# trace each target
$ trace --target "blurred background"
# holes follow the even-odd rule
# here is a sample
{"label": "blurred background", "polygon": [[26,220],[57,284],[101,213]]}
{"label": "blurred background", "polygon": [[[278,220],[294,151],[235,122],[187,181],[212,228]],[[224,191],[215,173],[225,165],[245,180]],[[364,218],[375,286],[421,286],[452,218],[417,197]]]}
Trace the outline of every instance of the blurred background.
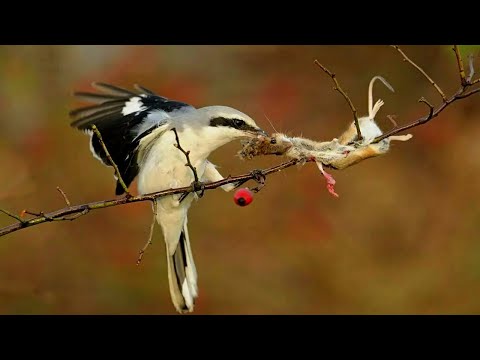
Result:
{"label": "blurred background", "polygon": [[[194,314],[385,314],[480,313],[480,141],[480,95],[457,102],[430,123],[412,130],[414,138],[406,143],[395,143],[388,155],[371,159],[342,171],[331,171],[337,181],[338,200],[327,192],[324,179],[312,163],[267,177],[267,185],[247,208],[236,207],[229,192],[209,191],[189,212],[189,229],[199,277],[200,294]],[[20,210],[48,211],[65,206],[55,187],[60,186],[75,204],[115,197],[112,170],[91,157],[87,136],[69,127],[68,110],[81,105],[70,96],[74,89],[88,91],[93,80],[129,87],[136,82],[164,96],[198,106],[225,105],[234,107],[252,116],[262,128],[273,133],[268,117],[277,131],[326,141],[338,136],[351,122],[351,113],[343,98],[332,89],[331,79],[312,63],[315,58],[335,73],[361,114],[367,114],[367,87],[372,76],[383,75],[397,91],[393,94],[377,83],[373,95],[386,101],[376,118],[383,130],[392,127],[386,115],[396,115],[398,124],[407,123],[427,113],[424,105],[416,102],[422,95],[438,106],[441,100],[430,84],[388,46],[1,46],[0,51],[0,207],[19,214]],[[72,222],[49,223],[0,237],[0,314],[176,314],[169,296],[164,242],[159,228],[140,266],[136,266],[137,255],[147,239],[151,217],[149,202],[97,210]],[[448,95],[456,91],[460,83],[451,46],[403,46],[403,50],[438,82]],[[240,147],[239,141],[226,146],[211,156],[224,175],[233,175],[283,162],[281,157],[265,157],[243,162],[235,156]],[[463,54],[478,53],[478,46],[462,46]],[[0,227],[13,221],[0,213]]]}

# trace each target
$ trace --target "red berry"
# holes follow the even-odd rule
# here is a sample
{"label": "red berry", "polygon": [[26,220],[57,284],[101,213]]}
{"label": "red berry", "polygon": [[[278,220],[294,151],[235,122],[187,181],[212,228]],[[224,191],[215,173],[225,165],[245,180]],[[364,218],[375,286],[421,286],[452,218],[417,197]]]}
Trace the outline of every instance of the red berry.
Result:
{"label": "red berry", "polygon": [[247,188],[243,188],[237,190],[234,195],[234,201],[237,205],[242,206],[246,206],[250,204],[253,200],[253,193]]}

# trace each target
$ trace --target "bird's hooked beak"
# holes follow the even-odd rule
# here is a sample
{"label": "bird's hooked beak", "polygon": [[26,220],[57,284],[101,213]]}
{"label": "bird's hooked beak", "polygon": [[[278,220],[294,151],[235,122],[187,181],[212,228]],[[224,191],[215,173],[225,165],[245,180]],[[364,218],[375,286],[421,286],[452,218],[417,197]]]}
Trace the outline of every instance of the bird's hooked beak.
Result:
{"label": "bird's hooked beak", "polygon": [[253,135],[251,136],[257,137],[259,136],[268,137],[268,134],[263,130],[259,128],[256,129],[248,132]]}

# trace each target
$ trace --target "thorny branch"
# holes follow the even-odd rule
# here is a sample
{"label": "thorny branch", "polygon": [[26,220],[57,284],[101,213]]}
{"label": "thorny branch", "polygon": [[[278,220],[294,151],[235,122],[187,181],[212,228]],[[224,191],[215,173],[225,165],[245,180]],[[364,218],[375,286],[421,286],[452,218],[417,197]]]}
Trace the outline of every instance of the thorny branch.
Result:
{"label": "thorny branch", "polygon": [[[193,185],[184,187],[164,190],[159,192],[136,196],[127,197],[123,197],[115,199],[105,200],[70,206],[47,213],[42,216],[37,216],[29,220],[25,220],[4,210],[0,210],[10,216],[18,220],[18,222],[0,229],[0,237],[19,230],[48,222],[62,220],[73,220],[79,217],[87,214],[91,211],[104,208],[146,201],[153,201],[158,198],[165,196],[177,194],[191,193],[196,190]],[[243,182],[250,180],[255,180],[257,174],[253,173],[250,173],[237,176],[231,176],[219,181],[204,184],[204,190],[211,190],[227,184]],[[265,176],[275,173],[297,164],[298,160],[292,160],[287,162],[262,170],[262,174]],[[72,216],[68,218],[65,216]]]}
{"label": "thorny branch", "polygon": [[443,101],[436,109],[423,97],[418,101],[425,103],[429,108],[429,114],[422,117],[406,125],[395,128],[374,139],[373,143],[377,143],[382,140],[396,134],[420,125],[423,125],[439,115],[446,107],[458,100],[466,98],[480,91],[480,87],[467,92],[468,88],[478,83],[480,79],[472,80],[475,73],[473,65],[473,57],[471,57],[469,63],[470,73],[467,79],[465,76],[465,71],[463,65],[463,61],[457,45],[453,47],[456,56],[457,64],[461,80],[461,88],[448,98],[445,95],[441,89],[426,73],[423,69],[406,56],[404,52],[397,46],[393,46],[403,57],[405,62],[407,61],[411,64],[427,78],[430,83],[434,86],[442,97]]}
{"label": "thorny branch", "polygon": [[[187,194],[199,191],[199,184],[202,191],[215,189],[226,184],[242,184],[250,180],[259,181],[259,176],[264,178],[269,175],[283,170],[297,164],[313,161],[315,159],[294,159],[272,167],[237,176],[229,176],[222,180],[206,184],[199,183],[195,168],[190,164],[188,151],[182,149],[179,142],[178,135],[175,130],[178,148],[186,155],[187,162],[186,166],[190,166],[194,174],[195,181],[189,186],[173,189],[168,189],[158,192],[137,196],[129,196],[126,190],[127,196],[115,199],[98,201],[79,205],[71,205],[65,193],[60,188],[56,188],[62,195],[68,206],[48,213],[40,212],[30,219],[24,219],[1,208],[0,212],[17,220],[17,222],[0,229],[0,237],[22,229],[53,221],[70,221],[87,214],[93,210],[139,202],[148,201],[155,203],[156,199],[165,196],[177,194]],[[424,124],[440,114],[446,107],[458,100],[466,98],[480,91],[480,87],[469,91],[466,89],[480,82],[480,79],[472,80],[475,73],[473,66],[473,58],[469,58],[469,76],[462,75],[463,61],[457,47],[453,47],[457,58],[462,87],[448,99],[440,88],[420,67],[407,57],[398,46],[394,46],[404,59],[420,71],[437,90],[442,97],[443,101],[439,107],[435,108],[423,97],[419,101],[429,106],[429,114],[406,125],[394,128],[373,140],[374,144],[386,138],[414,127]],[[334,74],[327,69],[317,61],[314,62],[330,76],[336,85],[335,89],[341,93],[347,101],[352,111],[359,136],[361,135],[355,108],[346,94],[339,86]],[[126,187],[114,162],[104,144],[98,129],[93,129],[100,141],[117,174],[119,180],[125,191]],[[285,153],[284,149],[275,148],[275,142],[271,142],[272,149],[258,150],[257,154],[270,154],[281,155]],[[146,245],[142,250],[139,260],[151,240],[151,235]],[[26,213],[25,209],[22,214]]]}
{"label": "thorny branch", "polygon": [[322,69],[326,74],[330,76],[335,85],[334,90],[336,90],[344,97],[351,109],[353,115],[355,127],[356,127],[358,138],[360,140],[364,139],[363,138],[359,124],[357,115],[357,111],[353,104],[353,103],[348,96],[343,90],[340,86],[336,78],[336,74],[333,73],[324,66],[317,60],[313,62]]}

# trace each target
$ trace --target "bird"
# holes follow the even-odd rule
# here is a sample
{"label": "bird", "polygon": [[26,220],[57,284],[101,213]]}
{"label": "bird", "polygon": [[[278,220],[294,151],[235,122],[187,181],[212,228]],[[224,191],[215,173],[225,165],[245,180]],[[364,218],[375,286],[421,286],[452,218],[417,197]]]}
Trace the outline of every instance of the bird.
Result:
{"label": "bird", "polygon": [[[99,139],[92,131],[92,125],[96,126],[109,153],[127,188],[136,177],[138,194],[145,194],[172,188],[189,186],[195,182],[194,172],[186,164],[186,157],[175,144],[178,135],[178,143],[185,151],[189,151],[189,158],[201,182],[214,182],[224,178],[208,158],[211,153],[231,141],[268,135],[248,115],[232,107],[216,105],[197,108],[189,104],[164,97],[142,86],[135,84],[132,90],[101,82],[92,82],[92,87],[98,92],[74,92],[74,96],[94,104],[72,110],[69,114],[72,120],[71,127],[81,130],[90,136],[90,149],[94,157],[107,166],[113,166]],[[162,230],[166,249],[169,289],[173,305],[179,313],[188,313],[194,310],[195,301],[198,297],[198,277],[188,230],[188,211],[194,199],[199,197],[195,191],[185,196],[181,194],[164,196],[154,201],[154,215]],[[116,184],[115,195],[124,195],[125,189],[115,174]],[[223,190],[230,191],[240,185],[235,183],[222,186]]]}

